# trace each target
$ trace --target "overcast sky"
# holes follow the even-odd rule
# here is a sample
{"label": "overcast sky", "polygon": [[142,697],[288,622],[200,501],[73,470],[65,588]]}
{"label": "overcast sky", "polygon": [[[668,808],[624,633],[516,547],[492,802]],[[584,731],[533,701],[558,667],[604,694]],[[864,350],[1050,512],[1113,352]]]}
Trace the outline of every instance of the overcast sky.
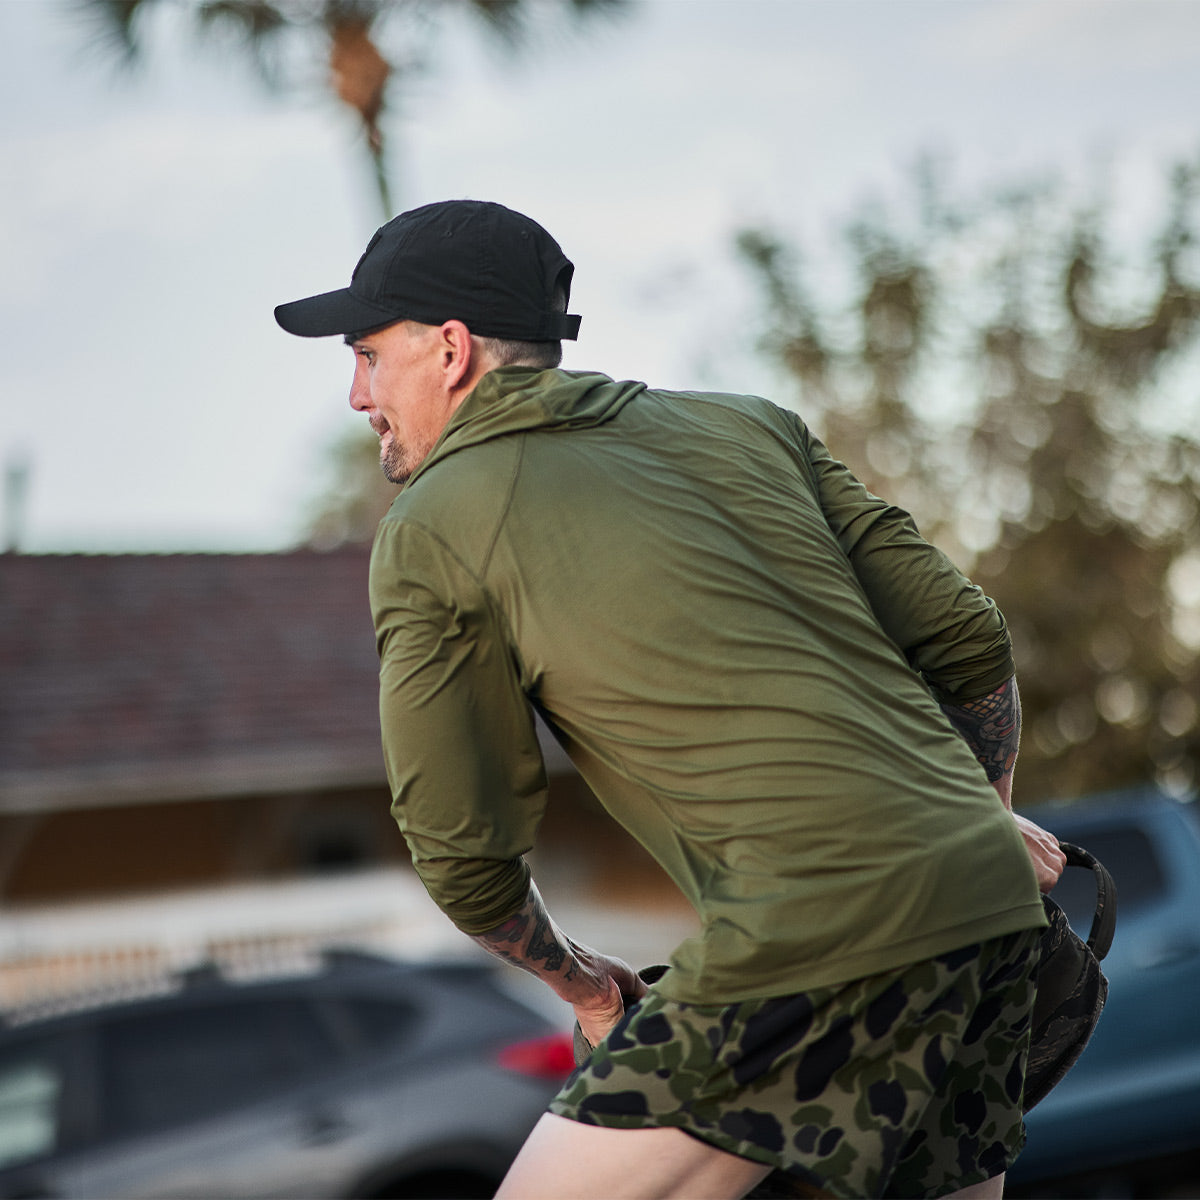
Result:
{"label": "overcast sky", "polygon": [[[486,57],[468,28],[452,23],[436,41],[435,65],[395,103],[388,125],[400,209],[457,195],[496,200],[531,214],[551,230],[577,265],[572,306],[585,320],[565,363],[666,386],[764,389],[764,374],[749,356],[751,307],[729,247],[738,227],[760,221],[813,246],[829,241],[848,214],[872,195],[896,192],[922,153],[946,156],[957,179],[1006,183],[1043,173],[1088,174],[1108,163],[1131,218],[1157,215],[1165,166],[1200,152],[1200,1],[1153,0],[634,0],[628,19],[571,40],[557,35],[513,62]],[[152,27],[144,69],[123,77],[92,52],[76,8],[59,0],[0,0],[0,461],[29,463],[21,546],[31,551],[280,549],[298,539],[311,498],[322,489],[327,445],[357,419],[345,404],[352,358],[338,341],[290,339],[273,324],[274,304],[343,285],[380,217],[355,124],[317,87],[275,96],[259,86],[236,55],[198,51],[169,12]]]}

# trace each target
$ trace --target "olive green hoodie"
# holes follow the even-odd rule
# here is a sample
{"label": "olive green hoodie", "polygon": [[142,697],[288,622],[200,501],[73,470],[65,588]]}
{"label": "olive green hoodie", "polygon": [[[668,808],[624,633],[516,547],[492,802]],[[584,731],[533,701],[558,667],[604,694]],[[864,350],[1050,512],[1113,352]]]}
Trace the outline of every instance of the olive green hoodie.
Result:
{"label": "olive green hoodie", "polygon": [[530,707],[536,705],[607,810],[657,857],[698,911],[702,932],[679,947],[660,989],[678,1001],[726,1003],[842,982],[1045,922],[1033,870],[1013,821],[937,704],[987,694],[1013,673],[1007,630],[995,606],[919,535],[907,514],[870,495],[793,414],[755,397],[657,391],[597,374],[506,368],[489,373],[465,401],[379,526],[372,557],[371,598],[381,660],[381,721],[395,815],[430,895],[466,933],[481,934],[511,916],[525,899],[529,875],[523,856],[533,844],[546,801],[546,780]]}

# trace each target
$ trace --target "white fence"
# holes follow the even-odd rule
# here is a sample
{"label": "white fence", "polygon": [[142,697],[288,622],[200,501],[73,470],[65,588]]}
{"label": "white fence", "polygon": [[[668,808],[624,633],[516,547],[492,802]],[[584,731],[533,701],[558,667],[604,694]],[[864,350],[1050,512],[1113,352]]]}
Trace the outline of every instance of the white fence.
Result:
{"label": "white fence", "polygon": [[[224,887],[131,900],[0,910],[0,1011],[45,1010],[73,1003],[79,994],[105,998],[167,990],[181,972],[210,963],[231,977],[247,977],[312,966],[326,947],[357,948],[402,958],[470,958],[484,954],[440,913],[410,870],[391,868],[310,880]],[[651,913],[577,902],[547,894],[550,911],[570,936],[605,952],[623,956],[636,966],[664,960],[673,946],[695,928],[688,914],[656,911]]]}

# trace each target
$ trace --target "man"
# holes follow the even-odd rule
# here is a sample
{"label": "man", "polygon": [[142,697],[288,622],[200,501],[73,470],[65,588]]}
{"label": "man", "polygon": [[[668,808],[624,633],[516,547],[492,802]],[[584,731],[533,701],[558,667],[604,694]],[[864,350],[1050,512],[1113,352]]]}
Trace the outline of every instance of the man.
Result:
{"label": "man", "polygon": [[[1043,889],[1064,865],[1054,839],[1011,815],[1010,791],[1020,723],[1007,628],[993,605],[919,535],[907,515],[866,492],[794,415],[755,397],[663,392],[559,367],[561,340],[576,338],[580,318],[567,314],[573,266],[540,225],[499,205],[455,200],[404,213],[374,235],[346,288],[277,307],[280,326],[300,336],[343,335],[357,356],[350,401],[379,435],[384,473],[405,487],[378,527],[369,588],[381,660],[381,720],[395,815],[428,891],[455,923],[493,953],[534,972],[571,1004],[595,1053],[553,1102],[511,1170],[501,1196],[742,1196],[775,1167],[815,1195],[997,1195],[1023,1137],[1020,1103]],[[539,710],[608,811],[657,857],[698,910],[702,931],[675,950],[668,974],[648,991],[626,963],[572,942],[550,919],[525,864],[546,800],[546,779],[532,719]]]}

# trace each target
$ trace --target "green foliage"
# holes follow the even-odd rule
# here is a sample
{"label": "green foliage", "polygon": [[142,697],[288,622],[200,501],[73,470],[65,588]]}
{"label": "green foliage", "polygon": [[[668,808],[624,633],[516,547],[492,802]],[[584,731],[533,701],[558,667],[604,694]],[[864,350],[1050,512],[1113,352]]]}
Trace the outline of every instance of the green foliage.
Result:
{"label": "green foliage", "polygon": [[385,478],[381,470],[379,439],[364,422],[362,428],[353,430],[334,443],[329,452],[328,467],[331,483],[314,501],[306,535],[306,544],[318,549],[330,549],[349,543],[370,543],[379,522],[400,489]]}
{"label": "green foliage", "polygon": [[[906,227],[897,214],[871,216],[849,229],[844,252],[853,280],[848,300],[817,305],[796,254],[778,237],[758,229],[740,234],[739,249],[760,290],[770,322],[761,348],[794,386],[796,407],[874,491],[910,508],[929,537],[945,547],[1001,605],[1013,632],[1026,719],[1017,787],[1022,801],[1078,795],[1153,778],[1176,792],[1193,787],[1200,753],[1200,525],[1200,444],[1194,436],[1200,277],[1196,259],[1197,168],[1177,168],[1163,225],[1150,248],[1117,253],[1102,207],[1076,212],[1055,186],[992,196],[979,204],[950,204],[925,174],[918,217]],[[1186,411],[1164,412],[1163,390],[1178,386],[1190,362]]]}

